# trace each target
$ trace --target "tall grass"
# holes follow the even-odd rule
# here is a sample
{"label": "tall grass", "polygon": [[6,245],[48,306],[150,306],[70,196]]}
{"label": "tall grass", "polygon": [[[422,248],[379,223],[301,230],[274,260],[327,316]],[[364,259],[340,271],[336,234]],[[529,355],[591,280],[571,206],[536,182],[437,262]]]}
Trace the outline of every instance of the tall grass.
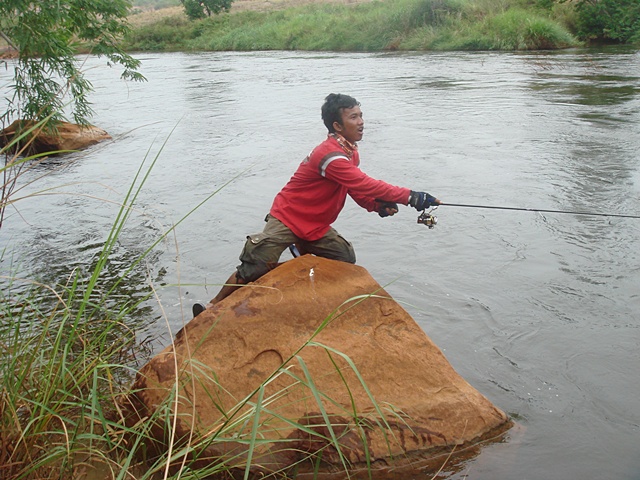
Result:
{"label": "tall grass", "polygon": [[[78,466],[90,459],[105,458],[115,445],[107,433],[112,425],[107,419],[113,407],[113,402],[108,400],[130,376],[126,371],[127,359],[135,345],[135,335],[117,318],[102,318],[88,317],[68,306],[86,294],[77,278],[71,278],[69,283],[59,291],[43,289],[36,284],[16,296],[11,295],[12,285],[2,293],[0,344],[1,351],[0,434],[0,477],[8,479],[35,478],[57,478],[75,472]],[[53,309],[47,304],[41,306],[37,300],[48,293],[58,299]]]}
{"label": "tall grass", "polygon": [[138,28],[127,39],[127,48],[135,50],[247,51],[256,50],[359,51],[408,50],[448,50],[565,48],[579,43],[561,24],[553,19],[554,15],[517,0],[385,0],[354,5],[328,4],[315,4],[269,12],[242,12],[226,14],[195,22],[167,18],[157,24]]}
{"label": "tall grass", "polygon": [[[70,271],[66,282],[51,286],[33,280],[16,278],[11,267],[1,275],[0,309],[0,478],[60,478],[74,473],[89,460],[104,461],[117,446],[109,432],[117,427],[108,419],[115,409],[113,398],[131,379],[129,364],[137,346],[135,333],[126,325],[126,320],[145,298],[132,297],[114,302],[99,288],[101,278],[118,238],[132,211],[144,180],[142,166],[123,202],[116,219],[92,270],[88,274],[78,269]],[[12,153],[21,138],[16,138],[0,151],[5,158],[4,172],[5,186],[1,200],[3,210],[14,203],[15,186],[27,170],[44,157],[38,156],[21,157],[20,151]],[[9,252],[4,252],[2,260],[5,265],[12,261]],[[50,194],[51,191],[40,191],[31,196]]]}

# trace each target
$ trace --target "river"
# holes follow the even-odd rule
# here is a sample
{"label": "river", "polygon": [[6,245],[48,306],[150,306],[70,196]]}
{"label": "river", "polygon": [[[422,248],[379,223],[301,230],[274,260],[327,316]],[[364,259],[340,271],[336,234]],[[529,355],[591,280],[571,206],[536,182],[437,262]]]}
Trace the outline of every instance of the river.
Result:
{"label": "river", "polygon": [[[50,187],[72,194],[21,199],[0,233],[0,247],[9,247],[1,268],[8,268],[10,260],[26,275],[57,282],[73,268],[85,268],[104,242],[115,213],[145,156],[158,159],[137,201],[137,209],[120,238],[109,272],[115,277],[160,234],[218,189],[211,199],[178,225],[121,293],[134,296],[153,284],[159,300],[148,302],[137,328],[159,348],[189,319],[192,301],[211,299],[235,267],[246,234],[260,231],[272,199],[307,153],[326,136],[320,117],[321,100],[330,92],[348,93],[360,100],[366,124],[360,148],[363,170],[375,178],[430,193],[450,203],[640,215],[640,54],[634,50],[601,50],[513,53],[395,53],[351,54],[286,52],[139,54],[147,83],[135,84],[119,81],[119,72],[93,57],[86,58],[87,76],[94,85],[94,123],[109,132],[115,140],[63,159],[49,159],[24,180],[46,175],[20,194]],[[349,202],[334,226],[355,245],[359,263],[404,306],[467,381],[515,419],[518,425],[502,442],[486,446],[477,457],[445,475],[452,479],[640,479],[640,219],[468,208],[443,206],[435,211],[439,223],[432,230],[416,223],[417,212],[404,206],[395,217],[382,219]],[[1,72],[2,87],[7,88],[10,70]]]}

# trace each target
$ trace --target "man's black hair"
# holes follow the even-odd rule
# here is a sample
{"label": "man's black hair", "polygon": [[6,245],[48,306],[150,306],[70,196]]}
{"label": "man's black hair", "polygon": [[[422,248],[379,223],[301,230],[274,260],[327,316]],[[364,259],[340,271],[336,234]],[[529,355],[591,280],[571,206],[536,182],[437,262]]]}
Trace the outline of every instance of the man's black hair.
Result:
{"label": "man's black hair", "polygon": [[330,93],[326,98],[321,110],[322,114],[322,118],[325,125],[330,133],[334,133],[335,129],[333,125],[336,121],[342,125],[342,109],[350,109],[361,104],[354,98],[347,95]]}

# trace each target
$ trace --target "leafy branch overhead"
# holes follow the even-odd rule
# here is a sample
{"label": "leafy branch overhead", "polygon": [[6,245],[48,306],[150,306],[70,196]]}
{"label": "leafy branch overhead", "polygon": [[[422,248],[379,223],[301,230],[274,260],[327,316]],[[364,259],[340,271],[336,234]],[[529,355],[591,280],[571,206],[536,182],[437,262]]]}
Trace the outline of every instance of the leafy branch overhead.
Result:
{"label": "leafy branch overhead", "polygon": [[86,125],[93,114],[88,97],[93,88],[81,70],[81,60],[75,56],[82,50],[107,58],[108,65],[119,65],[123,68],[122,79],[141,81],[145,79],[138,71],[141,62],[128,55],[120,46],[118,41],[130,30],[126,20],[131,5],[128,0],[1,0],[0,5],[0,31],[8,43],[18,51],[18,58],[15,68],[12,98],[7,98],[8,108],[0,118],[5,124],[17,118],[36,121],[50,116],[54,120],[64,120],[63,107],[68,106],[74,121]]}

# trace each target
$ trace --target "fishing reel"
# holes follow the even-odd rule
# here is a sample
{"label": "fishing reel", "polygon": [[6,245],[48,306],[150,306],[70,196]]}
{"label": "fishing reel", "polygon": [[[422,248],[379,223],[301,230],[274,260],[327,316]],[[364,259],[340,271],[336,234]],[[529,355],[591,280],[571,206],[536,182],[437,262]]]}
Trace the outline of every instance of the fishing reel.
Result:
{"label": "fishing reel", "polygon": [[433,229],[437,223],[437,217],[431,214],[435,208],[428,212],[425,210],[419,215],[417,219],[417,223],[420,224],[426,225],[429,229]]}

